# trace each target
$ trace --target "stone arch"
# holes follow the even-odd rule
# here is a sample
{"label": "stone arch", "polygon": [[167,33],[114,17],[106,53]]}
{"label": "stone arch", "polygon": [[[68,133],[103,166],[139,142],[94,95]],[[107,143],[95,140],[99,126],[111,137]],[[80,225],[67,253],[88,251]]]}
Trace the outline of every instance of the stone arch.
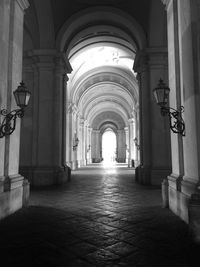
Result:
{"label": "stone arch", "polygon": [[146,38],[141,26],[137,23],[135,19],[126,13],[116,8],[104,7],[100,7],[88,8],[75,14],[75,15],[71,16],[69,20],[66,21],[61,29],[58,34],[56,40],[56,46],[59,51],[66,52],[67,55],[74,45],[79,41],[80,41],[80,37],[79,33],[85,28],[91,27],[91,20],[93,25],[103,25],[114,26],[124,32],[124,38],[129,41],[132,45],[136,45],[137,48],[141,50],[145,47],[146,43]]}
{"label": "stone arch", "polygon": [[[78,98],[79,100],[86,89],[94,87],[103,84],[107,83],[112,84],[122,88],[127,92],[134,101],[135,105],[138,101],[139,94],[137,88],[138,87],[137,82],[135,77],[128,75],[123,70],[119,69],[119,70],[106,67],[102,68],[98,68],[98,70],[94,70],[90,73],[86,73],[82,79],[80,79],[76,82],[72,88],[71,95],[72,102],[76,103]],[[91,80],[94,80],[93,84],[91,84]]]}
{"label": "stone arch", "polygon": [[112,129],[116,134],[117,132],[118,127],[115,122],[109,121],[108,122],[104,122],[100,125],[99,130],[100,128],[100,133],[103,134],[108,128]]}

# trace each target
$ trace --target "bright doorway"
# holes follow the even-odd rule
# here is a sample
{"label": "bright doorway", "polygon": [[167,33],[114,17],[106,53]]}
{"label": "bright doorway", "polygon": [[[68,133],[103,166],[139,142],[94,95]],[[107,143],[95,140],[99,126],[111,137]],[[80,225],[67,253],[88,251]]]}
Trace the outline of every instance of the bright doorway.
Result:
{"label": "bright doorway", "polygon": [[102,151],[103,163],[107,165],[113,164],[115,163],[116,155],[117,146],[116,145],[116,135],[112,129],[108,129],[103,133],[102,138]]}

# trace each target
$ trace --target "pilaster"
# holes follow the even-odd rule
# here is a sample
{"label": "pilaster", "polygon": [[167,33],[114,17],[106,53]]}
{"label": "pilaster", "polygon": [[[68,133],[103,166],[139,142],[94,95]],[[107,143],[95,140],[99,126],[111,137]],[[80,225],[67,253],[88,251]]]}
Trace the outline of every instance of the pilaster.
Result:
{"label": "pilaster", "polygon": [[[17,108],[15,102],[13,95],[13,91],[17,88],[22,79],[22,55],[24,11],[28,6],[28,1],[20,1],[14,0],[12,1],[0,1],[0,33],[2,38],[0,38],[0,51],[1,49],[0,58],[1,65],[0,72],[0,109],[6,108],[9,111]],[[21,120],[17,118],[15,131],[9,136],[0,139],[0,219],[14,212],[26,204],[29,193],[29,184],[25,182],[24,177],[19,174],[19,157],[20,135],[20,130]]]}
{"label": "pilaster", "polygon": [[[22,125],[24,129],[23,134],[23,142],[26,146],[21,145],[21,155],[20,172],[27,176],[33,186],[39,186],[65,182],[69,177],[70,171],[66,163],[66,107],[67,72],[70,70],[66,64],[66,56],[52,49],[43,49],[41,50],[34,50],[27,53],[24,61],[25,63],[23,77],[32,90],[31,111],[26,119],[27,121]],[[29,156],[26,156],[27,151],[31,152]]]}
{"label": "pilaster", "polygon": [[126,138],[125,131],[124,129],[121,129],[117,130],[117,156],[116,154],[117,158],[117,162],[120,162],[125,163],[126,161]]}
{"label": "pilaster", "polygon": [[130,167],[134,167],[134,148],[133,141],[134,137],[133,139],[134,126],[135,120],[133,119],[129,119],[129,127],[128,125],[129,133],[129,159],[128,166]]}
{"label": "pilaster", "polygon": [[141,147],[140,152],[140,156],[141,164],[136,169],[135,177],[138,182],[142,184],[150,184],[151,182],[151,142],[152,138],[151,134],[151,112],[150,103],[149,99],[151,99],[151,93],[149,89],[149,72],[148,59],[148,55],[145,51],[141,51],[137,53],[134,63],[134,71],[138,73],[137,77],[139,84],[139,90],[140,122],[140,142]]}

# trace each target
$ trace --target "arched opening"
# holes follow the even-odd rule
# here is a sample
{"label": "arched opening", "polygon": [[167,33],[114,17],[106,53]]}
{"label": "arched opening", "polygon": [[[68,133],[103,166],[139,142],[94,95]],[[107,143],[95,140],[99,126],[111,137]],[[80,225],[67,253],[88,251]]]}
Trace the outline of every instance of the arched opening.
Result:
{"label": "arched opening", "polygon": [[[67,133],[66,159],[67,165],[73,169],[92,163],[96,163],[100,162],[102,158],[106,158],[106,161],[113,162],[115,158],[117,162],[126,162],[125,148],[126,149],[125,130],[129,124],[129,120],[133,117],[138,101],[138,84],[132,67],[134,63],[135,52],[123,44],[116,43],[112,39],[110,42],[100,41],[94,44],[91,37],[91,43],[84,46],[84,42],[79,44],[79,49],[73,48],[69,54],[69,61],[73,71],[68,76],[67,89],[67,97],[69,102],[67,117],[67,123],[66,127]],[[101,125],[113,122],[116,126],[115,145],[114,152],[108,152],[103,155],[102,144],[102,132]],[[70,146],[71,142],[71,136],[74,136],[75,131],[80,142],[76,149],[72,150]],[[129,157],[134,157],[133,152]],[[116,143],[119,150],[116,149]],[[108,128],[107,126],[103,131]]]}
{"label": "arched opening", "polygon": [[103,133],[102,138],[102,151],[103,163],[107,165],[108,164],[113,164],[116,160],[116,154],[117,148],[116,135],[112,129],[109,128]]}
{"label": "arched opening", "polygon": [[[64,24],[59,33],[56,41],[56,45],[59,50],[64,52],[71,68],[71,72],[67,74],[68,78],[66,94],[67,106],[65,134],[66,138],[65,154],[66,165],[74,170],[78,167],[84,166],[88,164],[101,162],[103,156],[102,145],[102,129],[99,127],[104,123],[112,122],[117,125],[115,133],[115,157],[118,162],[126,162],[126,142],[128,142],[125,132],[129,125],[129,120],[133,118],[138,112],[137,108],[139,100],[138,82],[136,78],[136,74],[133,70],[134,61],[137,50],[143,47],[145,43],[145,38],[142,30],[138,23],[124,13],[117,9],[103,8],[99,9],[88,9],[69,20]],[[74,132],[76,132],[79,143],[77,147],[73,149],[71,145]],[[95,124],[94,122],[100,113],[105,115]],[[128,154],[131,160],[134,156],[134,147],[132,143],[132,153]],[[111,118],[107,114],[119,114],[118,118]],[[91,16],[94,18],[93,25],[88,26],[88,21],[91,21]],[[109,17],[112,23],[101,18]],[[129,139],[133,139],[132,133],[129,133]]]}

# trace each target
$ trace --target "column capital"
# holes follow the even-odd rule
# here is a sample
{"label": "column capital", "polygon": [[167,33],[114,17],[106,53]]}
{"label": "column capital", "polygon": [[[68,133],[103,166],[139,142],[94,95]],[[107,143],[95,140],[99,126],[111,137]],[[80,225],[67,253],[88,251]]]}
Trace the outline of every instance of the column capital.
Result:
{"label": "column capital", "polygon": [[135,119],[133,118],[129,118],[131,119],[128,119],[129,124],[133,124],[135,121]]}
{"label": "column capital", "polygon": [[148,57],[147,53],[143,50],[139,51],[136,55],[134,62],[133,70],[138,73],[140,73],[146,71],[148,67]]}
{"label": "column capital", "polygon": [[16,0],[16,1],[23,11],[29,7],[30,5],[28,0]]}
{"label": "column capital", "polygon": [[51,63],[52,67],[54,67],[56,68],[56,72],[63,74],[67,74],[72,72],[72,68],[68,59],[64,53],[59,52],[55,49],[37,49],[33,50],[27,51],[26,58],[32,58],[35,63],[40,67],[44,67]]}
{"label": "column capital", "polygon": [[68,75],[66,74],[71,73],[72,69],[72,68],[68,60],[64,54],[65,53],[57,53],[55,56],[55,62],[56,72],[59,74],[63,74]]}
{"label": "column capital", "polygon": [[65,73],[71,73],[72,71],[73,70],[71,65],[65,53],[57,52],[55,61],[56,63],[56,65],[61,66],[64,68]]}
{"label": "column capital", "polygon": [[100,130],[92,129],[92,132],[95,133],[99,134],[100,132]]}
{"label": "column capital", "polygon": [[166,10],[168,8],[169,4],[171,1],[172,0],[161,0],[161,2],[166,6]]}
{"label": "column capital", "polygon": [[80,124],[83,128],[84,127],[85,119],[81,117],[80,120]]}

